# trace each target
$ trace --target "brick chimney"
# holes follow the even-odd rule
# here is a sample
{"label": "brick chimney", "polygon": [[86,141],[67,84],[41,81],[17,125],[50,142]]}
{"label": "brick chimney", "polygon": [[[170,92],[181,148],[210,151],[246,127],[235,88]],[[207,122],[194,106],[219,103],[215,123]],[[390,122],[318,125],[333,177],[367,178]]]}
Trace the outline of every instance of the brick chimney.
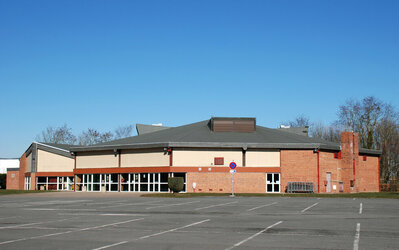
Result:
{"label": "brick chimney", "polygon": [[341,135],[341,179],[344,183],[344,192],[358,192],[356,180],[356,171],[357,173],[356,167],[359,166],[358,160],[359,152],[359,138],[358,133],[350,132],[342,132]]}

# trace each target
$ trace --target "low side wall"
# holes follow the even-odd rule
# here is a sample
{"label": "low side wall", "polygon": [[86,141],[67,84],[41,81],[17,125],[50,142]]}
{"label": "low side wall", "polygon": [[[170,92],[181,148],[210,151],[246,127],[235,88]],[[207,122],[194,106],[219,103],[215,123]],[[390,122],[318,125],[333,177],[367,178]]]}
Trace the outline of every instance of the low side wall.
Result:
{"label": "low side wall", "polygon": [[379,157],[367,156],[364,159],[363,156],[359,156],[359,161],[358,159],[359,164],[358,168],[356,170],[357,175],[358,175],[356,179],[356,186],[358,187],[358,191],[361,192],[379,192],[379,172],[378,165]]}
{"label": "low side wall", "polygon": [[20,189],[19,182],[19,170],[15,170],[17,171],[9,171],[7,172],[6,189],[9,190],[13,189],[14,190],[18,190]]}
{"label": "low side wall", "polygon": [[318,180],[317,177],[317,154],[312,151],[314,150],[281,150],[281,192],[284,192],[287,186],[288,182],[312,182],[317,187]]}
{"label": "low side wall", "polygon": [[[193,182],[196,182],[196,187],[195,192],[216,193],[232,193],[232,174],[228,172],[215,173],[202,173],[188,172],[187,175],[187,192],[194,192],[193,186]],[[234,187],[234,191],[237,193],[266,193],[266,173],[236,173],[234,177],[235,184]]]}

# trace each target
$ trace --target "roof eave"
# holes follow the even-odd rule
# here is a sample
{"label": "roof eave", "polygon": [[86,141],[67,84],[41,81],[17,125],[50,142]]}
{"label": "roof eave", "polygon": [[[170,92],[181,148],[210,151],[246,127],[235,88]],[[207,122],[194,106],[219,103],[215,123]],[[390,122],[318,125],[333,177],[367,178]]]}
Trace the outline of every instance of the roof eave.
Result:
{"label": "roof eave", "polygon": [[376,155],[378,156],[382,154],[382,150],[378,150],[370,149],[360,148],[359,151],[360,154],[372,155]]}
{"label": "roof eave", "polygon": [[336,146],[317,143],[242,143],[228,142],[224,143],[218,142],[160,142],[158,143],[148,143],[126,144],[105,145],[101,146],[74,147],[71,148],[71,152],[77,152],[100,151],[106,150],[125,149],[140,149],[138,148],[146,149],[153,148],[174,147],[179,148],[183,147],[194,148],[242,148],[247,149],[249,148],[260,149],[318,149],[335,150],[339,151],[340,149],[339,145]]}
{"label": "roof eave", "polygon": [[[32,143],[29,147],[25,152],[25,157],[29,156],[29,154],[38,149],[39,149],[52,153],[70,158],[74,158],[70,153],[70,151],[60,148],[59,148],[49,145],[37,142],[32,142]],[[36,147],[33,146],[36,145]]]}

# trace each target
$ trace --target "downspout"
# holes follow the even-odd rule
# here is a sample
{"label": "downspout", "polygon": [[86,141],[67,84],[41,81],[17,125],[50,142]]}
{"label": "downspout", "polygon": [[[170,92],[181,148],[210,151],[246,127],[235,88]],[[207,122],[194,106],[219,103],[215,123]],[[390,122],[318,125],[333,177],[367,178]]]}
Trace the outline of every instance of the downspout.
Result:
{"label": "downspout", "polygon": [[169,154],[169,166],[172,167],[173,165],[173,152],[172,148],[168,148],[167,150]]}
{"label": "downspout", "polygon": [[[35,155],[36,153],[35,162],[35,170],[34,168],[35,176],[35,184],[33,188],[33,189],[32,188],[32,179],[31,177],[30,188],[31,190],[37,190],[36,189],[37,183],[37,179],[36,175],[38,167],[38,145],[36,142],[35,147],[36,148]],[[32,170],[31,168],[31,172],[32,174]],[[57,177],[57,181],[58,183],[58,179]],[[58,190],[58,187],[57,188]]]}
{"label": "downspout", "polygon": [[[173,165],[173,152],[172,148],[167,148],[167,152],[169,155],[169,174],[168,172],[169,177],[173,177],[172,174],[170,166],[171,168]],[[172,193],[172,190],[169,190],[169,193]],[[187,186],[186,189],[187,191]]]}
{"label": "downspout", "polygon": [[379,156],[378,159],[378,192],[381,192],[381,185],[380,183],[381,179],[380,175],[381,163],[381,156]]}
{"label": "downspout", "polygon": [[[76,193],[76,180],[77,176],[76,176],[74,172],[74,193],[75,191]],[[76,157],[76,153],[74,153],[74,169],[75,171],[73,171],[76,172]]]}
{"label": "downspout", "polygon": [[[173,165],[173,151],[171,147],[169,147],[168,149],[167,147],[167,152],[169,155],[169,177],[173,177],[172,175],[171,168]],[[172,190],[170,190],[170,193],[172,193]],[[186,189],[187,191],[187,187],[186,185]]]}
{"label": "downspout", "polygon": [[352,139],[353,145],[352,149],[353,153],[352,151],[353,163],[353,180],[354,182],[353,189],[356,185],[356,177],[355,166],[356,168],[355,159],[355,143],[354,145],[355,140],[354,142],[355,136],[353,132],[352,136],[353,134],[353,141]]}
{"label": "downspout", "polygon": [[[35,161],[35,167],[34,172],[36,173],[37,172],[38,160],[38,147],[36,142],[35,146],[36,150],[35,148],[35,156],[36,154]],[[32,170],[31,171],[32,173]]]}
{"label": "downspout", "polygon": [[[122,171],[119,171],[118,178],[118,192],[122,191],[121,190],[121,174],[120,172]],[[118,156],[118,168],[121,168],[121,150],[117,150]]]}
{"label": "downspout", "polygon": [[320,161],[319,156],[320,156],[319,154],[319,150],[317,150],[317,166],[318,182],[318,193],[320,193],[320,166],[319,168],[320,163],[319,165]]}
{"label": "downspout", "polygon": [[246,146],[242,148],[242,166],[245,167],[246,167],[246,156],[247,146]]}

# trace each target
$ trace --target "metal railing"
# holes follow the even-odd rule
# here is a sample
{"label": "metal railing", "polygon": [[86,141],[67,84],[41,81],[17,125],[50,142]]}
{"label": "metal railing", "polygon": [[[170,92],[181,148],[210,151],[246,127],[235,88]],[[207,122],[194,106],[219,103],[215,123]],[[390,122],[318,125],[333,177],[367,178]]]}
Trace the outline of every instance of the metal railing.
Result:
{"label": "metal railing", "polygon": [[310,182],[288,182],[287,188],[287,192],[290,193],[316,193],[316,191],[317,191],[315,186],[314,183]]}

